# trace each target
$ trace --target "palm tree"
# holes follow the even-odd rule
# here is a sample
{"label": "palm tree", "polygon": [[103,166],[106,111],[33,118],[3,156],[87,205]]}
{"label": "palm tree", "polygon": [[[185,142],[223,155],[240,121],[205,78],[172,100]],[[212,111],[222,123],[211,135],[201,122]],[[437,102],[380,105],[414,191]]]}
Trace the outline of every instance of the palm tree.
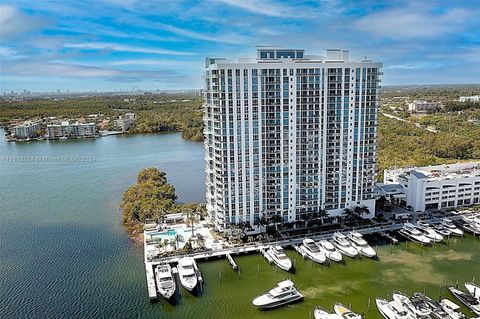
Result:
{"label": "palm tree", "polygon": [[175,238],[171,238],[169,241],[169,244],[174,247],[175,251],[176,249],[176,243],[177,243]]}
{"label": "palm tree", "polygon": [[365,215],[369,215],[370,213],[370,211],[368,207],[364,205],[361,207],[362,215],[362,216]]}
{"label": "palm tree", "polygon": [[322,209],[318,212],[318,216],[321,220],[321,223],[324,224],[324,219],[329,217],[329,214],[327,210],[323,209]]}
{"label": "palm tree", "polygon": [[361,219],[363,214],[364,213],[362,208],[358,206],[355,206],[353,209],[354,217],[353,215],[354,219]]}
{"label": "palm tree", "polygon": [[268,221],[265,216],[264,213],[260,219],[259,218],[259,223],[260,227],[266,227],[268,225]]}
{"label": "palm tree", "polygon": [[168,239],[164,239],[163,242],[163,246],[165,250],[166,251],[167,251],[168,243],[169,245],[169,240]]}
{"label": "palm tree", "polygon": [[277,224],[282,222],[283,220],[282,216],[278,213],[276,213],[271,216],[271,219],[275,226],[275,230],[279,229],[277,228]]}
{"label": "palm tree", "polygon": [[354,214],[356,214],[349,208],[345,208],[343,213],[341,214],[345,216],[345,218],[352,220],[354,218]]}
{"label": "palm tree", "polygon": [[187,227],[189,223],[191,227],[191,231],[193,237],[194,235],[194,224],[197,220],[196,212],[192,210],[187,210],[185,214],[186,214],[186,217]]}
{"label": "palm tree", "polygon": [[178,250],[178,244],[181,240],[182,242],[182,237],[181,235],[177,233],[174,237],[175,249]]}

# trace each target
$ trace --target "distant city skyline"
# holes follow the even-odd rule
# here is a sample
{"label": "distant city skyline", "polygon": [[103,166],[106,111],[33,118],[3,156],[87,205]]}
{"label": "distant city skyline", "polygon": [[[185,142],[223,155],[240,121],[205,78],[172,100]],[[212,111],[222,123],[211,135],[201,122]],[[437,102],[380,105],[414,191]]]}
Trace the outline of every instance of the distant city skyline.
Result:
{"label": "distant city skyline", "polygon": [[4,0],[0,8],[0,92],[47,91],[107,91],[140,89],[151,90],[177,90],[202,88],[201,74],[206,56],[252,56],[255,52],[255,45],[281,45],[291,47],[305,48],[307,52],[321,52],[328,48],[349,48],[351,58],[367,58],[384,61],[383,85],[430,84],[472,84],[480,82],[480,11],[477,1],[398,1],[394,3],[379,3],[375,1],[291,1],[267,0],[260,2],[249,0],[172,1],[155,3],[132,0],[66,1],[46,1]]}

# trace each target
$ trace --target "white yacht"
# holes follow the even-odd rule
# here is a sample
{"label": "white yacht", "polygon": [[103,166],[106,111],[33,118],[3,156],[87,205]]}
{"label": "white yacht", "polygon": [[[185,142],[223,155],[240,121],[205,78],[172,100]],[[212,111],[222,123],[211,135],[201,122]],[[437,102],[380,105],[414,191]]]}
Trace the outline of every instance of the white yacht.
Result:
{"label": "white yacht", "polygon": [[480,301],[472,295],[470,293],[466,293],[457,289],[453,287],[448,287],[448,290],[459,300],[466,306],[476,314],[480,316]]}
{"label": "white yacht", "polygon": [[326,254],[322,251],[320,249],[316,243],[311,239],[307,238],[302,241],[302,245],[299,247],[299,251],[302,256],[307,257],[313,261],[322,264],[326,262]]}
{"label": "white yacht", "polygon": [[393,299],[394,300],[399,303],[403,305],[406,310],[415,318],[420,319],[430,319],[430,316],[432,311],[427,307],[426,307],[424,303],[418,303],[414,302],[407,296],[401,293],[397,292],[392,295]]}
{"label": "white yacht", "polygon": [[252,302],[254,306],[258,307],[262,309],[268,309],[273,308],[290,303],[303,299],[303,295],[294,287],[294,283],[290,280],[284,280],[286,281],[279,282],[276,287],[275,287],[268,292],[259,296],[254,298]]}
{"label": "white yacht", "polygon": [[468,292],[478,300],[480,301],[480,286],[472,282],[468,282],[464,284]]}
{"label": "white yacht", "polygon": [[428,223],[420,221],[418,221],[417,224],[417,228],[428,238],[433,242],[438,243],[443,241],[443,236],[437,233]]}
{"label": "white yacht", "polygon": [[293,265],[292,262],[288,256],[284,253],[284,251],[282,247],[277,245],[276,246],[270,245],[266,251],[265,252],[265,256],[268,260],[273,262],[280,268],[286,271],[290,271],[291,270]]}
{"label": "white yacht", "polygon": [[451,231],[447,228],[441,224],[438,224],[433,227],[433,228],[437,233],[445,237],[447,237],[451,236]]}
{"label": "white yacht", "polygon": [[314,308],[314,318],[317,319],[339,319],[339,318],[336,313],[330,313],[323,308],[318,306]]}
{"label": "white yacht", "polygon": [[166,299],[170,299],[175,293],[176,289],[176,283],[173,274],[171,266],[168,264],[159,264],[155,269],[155,273],[157,288],[158,293]]}
{"label": "white yacht", "polygon": [[439,303],[443,310],[448,313],[449,316],[453,319],[465,319],[465,315],[461,312],[461,310],[460,306],[459,306],[453,302],[447,299],[443,299]]}
{"label": "white yacht", "polygon": [[462,227],[464,231],[466,231],[475,235],[480,235],[480,223],[478,223],[472,222],[468,223],[467,222],[460,226]]}
{"label": "white yacht", "polygon": [[441,225],[445,228],[449,230],[451,235],[459,236],[463,236],[464,234],[463,230],[459,229],[450,219],[446,218],[444,218],[441,223]]}
{"label": "white yacht", "polygon": [[431,244],[431,240],[428,238],[413,225],[411,223],[408,223],[404,224],[403,228],[398,231],[399,234],[408,239],[418,243],[422,245],[427,245]]}
{"label": "white yacht", "polygon": [[378,310],[382,316],[386,319],[415,319],[405,308],[402,304],[395,301],[389,301],[380,298],[376,298],[376,305]]}
{"label": "white yacht", "polygon": [[368,244],[360,233],[353,231],[347,235],[347,236],[354,248],[360,253],[365,256],[369,258],[373,258],[377,255],[374,249],[369,245]]}
{"label": "white yacht", "polygon": [[325,254],[330,260],[337,262],[341,262],[343,258],[339,251],[338,251],[332,243],[326,240],[322,240],[318,242],[319,247]]}
{"label": "white yacht", "polygon": [[193,291],[197,285],[199,281],[200,273],[196,264],[193,258],[189,257],[184,257],[178,260],[178,270],[180,281],[184,288],[189,291]]}
{"label": "white yacht", "polygon": [[343,254],[349,257],[353,258],[357,256],[358,256],[358,252],[352,245],[349,241],[346,236],[339,232],[335,232],[332,238],[332,242],[337,249]]}
{"label": "white yacht", "polygon": [[343,305],[344,304],[339,303],[335,303],[334,307],[334,311],[338,318],[343,319],[362,319],[362,315],[355,313],[348,308]]}
{"label": "white yacht", "polygon": [[432,299],[426,295],[422,293],[416,292],[418,293],[414,293],[412,298],[410,299],[413,304],[418,308],[419,307],[424,307],[431,310],[431,316],[429,316],[433,319],[452,319],[448,313],[443,309],[437,301]]}

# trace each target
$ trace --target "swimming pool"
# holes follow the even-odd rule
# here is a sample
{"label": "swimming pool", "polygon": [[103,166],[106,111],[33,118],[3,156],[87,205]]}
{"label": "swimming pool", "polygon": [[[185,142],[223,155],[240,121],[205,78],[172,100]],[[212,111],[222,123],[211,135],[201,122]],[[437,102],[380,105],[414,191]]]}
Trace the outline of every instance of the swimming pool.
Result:
{"label": "swimming pool", "polygon": [[158,241],[166,239],[170,240],[170,239],[174,238],[177,234],[181,235],[184,239],[185,241],[189,239],[187,238],[190,237],[186,232],[184,228],[177,228],[173,229],[169,229],[168,231],[164,232],[156,232],[149,234],[151,242],[152,241]]}

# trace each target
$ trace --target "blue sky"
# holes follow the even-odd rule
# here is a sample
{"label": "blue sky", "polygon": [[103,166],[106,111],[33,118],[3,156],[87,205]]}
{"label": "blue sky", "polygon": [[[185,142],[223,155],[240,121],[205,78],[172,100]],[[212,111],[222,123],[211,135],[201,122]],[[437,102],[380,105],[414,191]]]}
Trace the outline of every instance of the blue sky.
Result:
{"label": "blue sky", "polygon": [[384,63],[383,85],[409,84],[480,83],[480,1],[340,1],[223,0],[187,1],[180,0],[160,1],[118,0],[44,1],[2,0],[0,4],[0,27],[1,91],[20,90],[45,91],[58,90],[90,90],[109,91],[119,89],[177,89],[200,88],[202,67],[206,56],[246,57],[255,55],[255,45],[274,45],[306,49],[307,54],[323,54],[325,48],[342,48],[350,50],[350,57],[367,57]]}

